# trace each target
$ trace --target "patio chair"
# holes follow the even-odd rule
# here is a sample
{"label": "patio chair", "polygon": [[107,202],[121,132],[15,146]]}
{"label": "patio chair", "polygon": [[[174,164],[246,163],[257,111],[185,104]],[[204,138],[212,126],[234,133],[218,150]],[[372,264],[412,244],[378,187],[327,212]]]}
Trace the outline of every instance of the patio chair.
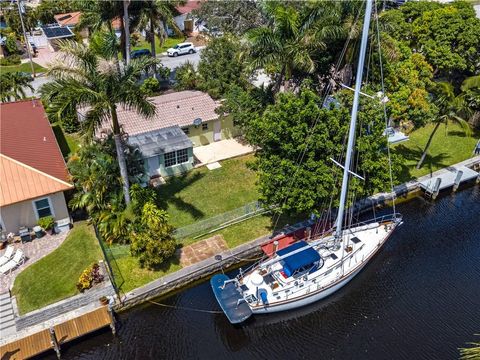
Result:
{"label": "patio chair", "polygon": [[7,247],[5,252],[0,258],[0,266],[1,266],[7,263],[12,257],[14,253],[14,246],[10,245],[8,246]]}
{"label": "patio chair", "polygon": [[1,274],[5,274],[9,273],[17,267],[24,263],[25,259],[24,252],[20,249],[18,249],[14,255],[12,259],[2,266],[0,266],[0,272]]}

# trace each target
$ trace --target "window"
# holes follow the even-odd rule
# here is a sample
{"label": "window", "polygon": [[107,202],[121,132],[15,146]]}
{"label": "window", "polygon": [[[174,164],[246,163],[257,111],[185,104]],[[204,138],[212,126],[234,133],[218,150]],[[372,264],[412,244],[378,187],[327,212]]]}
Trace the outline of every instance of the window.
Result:
{"label": "window", "polygon": [[187,162],[188,162],[189,159],[188,154],[188,149],[182,149],[177,151],[166,153],[164,154],[165,160],[165,167],[169,167]]}
{"label": "window", "polygon": [[182,128],[183,132],[187,135],[189,135],[189,127],[186,127]]}
{"label": "window", "polygon": [[175,151],[173,152],[166,153],[164,154],[165,162],[165,167],[169,167],[175,165],[176,163],[176,156]]}
{"label": "window", "polygon": [[48,216],[53,216],[53,213],[51,208],[49,199],[47,198],[42,198],[44,199],[37,200],[32,203],[34,203],[34,207],[36,211],[38,218],[40,218]]}
{"label": "window", "polygon": [[208,123],[202,123],[202,130],[208,130]]}
{"label": "window", "polygon": [[187,149],[182,149],[177,151],[177,163],[179,164],[183,163],[188,162],[188,153]]}

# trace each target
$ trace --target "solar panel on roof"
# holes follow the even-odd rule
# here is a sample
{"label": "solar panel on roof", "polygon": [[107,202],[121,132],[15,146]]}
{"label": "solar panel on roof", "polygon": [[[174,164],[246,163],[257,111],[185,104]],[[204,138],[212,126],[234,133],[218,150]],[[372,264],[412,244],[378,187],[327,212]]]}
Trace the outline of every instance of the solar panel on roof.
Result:
{"label": "solar panel on roof", "polygon": [[48,39],[62,38],[66,37],[70,37],[74,35],[71,30],[67,27],[53,26],[44,26],[46,27],[42,27],[42,29],[45,35]]}

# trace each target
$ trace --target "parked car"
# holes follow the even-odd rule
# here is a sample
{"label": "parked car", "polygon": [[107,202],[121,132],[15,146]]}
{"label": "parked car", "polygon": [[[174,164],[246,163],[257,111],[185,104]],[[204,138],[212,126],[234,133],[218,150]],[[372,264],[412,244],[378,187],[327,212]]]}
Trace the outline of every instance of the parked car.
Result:
{"label": "parked car", "polygon": [[133,59],[139,58],[143,56],[152,56],[150,50],[146,49],[141,49],[133,51],[132,51],[130,55],[130,58]]}
{"label": "parked car", "polygon": [[196,52],[197,51],[193,44],[189,42],[184,42],[186,43],[180,43],[176,45],[172,48],[167,49],[167,55],[175,57],[179,55],[188,54],[192,54]]}

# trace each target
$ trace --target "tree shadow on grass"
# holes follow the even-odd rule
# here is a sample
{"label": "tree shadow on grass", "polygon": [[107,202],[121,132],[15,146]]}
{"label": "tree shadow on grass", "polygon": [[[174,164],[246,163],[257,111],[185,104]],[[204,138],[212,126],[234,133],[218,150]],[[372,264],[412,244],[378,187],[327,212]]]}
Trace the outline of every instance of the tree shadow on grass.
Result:
{"label": "tree shadow on grass", "polygon": [[465,137],[467,137],[467,133],[463,131],[453,130],[447,132],[447,136]]}
{"label": "tree shadow on grass", "polygon": [[65,158],[67,158],[71,151],[71,150],[64,134],[62,129],[60,125],[52,125],[52,129],[56,138],[57,142],[64,157]]}
{"label": "tree shadow on grass", "polygon": [[177,194],[184,189],[190,186],[205,176],[204,173],[197,172],[191,175],[185,174],[178,176],[173,176],[167,179],[166,184],[162,185],[157,189],[158,199],[158,205],[162,208],[166,210],[169,204],[173,205],[180,210],[188,213],[195,219],[200,219],[206,214],[192,204],[186,202],[181,198]]}
{"label": "tree shadow on grass", "polygon": [[[418,146],[414,148],[409,148],[404,145],[396,145],[395,152],[402,155],[409,163],[404,162],[401,166],[401,170],[399,174],[399,180],[401,183],[409,181],[415,178],[411,173],[411,171],[416,169],[416,166],[422,155],[423,149]],[[445,161],[449,156],[447,153],[443,152],[434,156],[428,153],[423,163],[422,168],[428,167],[430,173],[434,172],[436,169],[448,166],[449,164]]]}

